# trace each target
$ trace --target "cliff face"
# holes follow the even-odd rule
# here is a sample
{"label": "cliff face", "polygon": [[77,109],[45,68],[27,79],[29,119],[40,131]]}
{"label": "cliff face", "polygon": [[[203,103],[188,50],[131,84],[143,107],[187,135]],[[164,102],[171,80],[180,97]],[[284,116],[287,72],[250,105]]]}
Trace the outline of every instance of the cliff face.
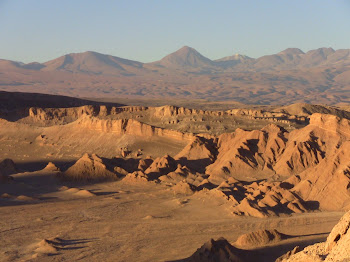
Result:
{"label": "cliff face", "polygon": [[306,124],[308,119],[304,116],[297,116],[284,112],[269,112],[262,110],[257,110],[237,109],[225,111],[215,111],[195,109],[191,109],[183,107],[171,106],[152,107],[134,106],[127,106],[119,107],[91,105],[86,106],[67,108],[44,108],[33,107],[29,108],[29,120],[38,123],[49,124],[66,123],[74,121],[85,114],[102,118],[107,117],[114,119],[118,118],[122,113],[125,119],[128,113],[128,118],[132,118],[136,116],[141,117],[147,117],[156,120],[162,120],[175,121],[177,124],[177,120],[185,118],[189,121],[194,121],[198,118],[200,122],[205,118],[213,119],[217,124],[226,119],[230,119],[234,122],[236,118],[240,118],[246,121],[256,120],[260,120],[288,125],[299,124]]}
{"label": "cliff face", "polygon": [[186,116],[193,115],[204,115],[217,116],[221,116],[227,114],[227,112],[221,111],[209,111],[193,109],[183,108],[185,107],[167,106],[161,106],[163,107],[158,107],[152,108],[154,111],[154,116],[157,117],[181,116],[188,115]]}
{"label": "cliff face", "polygon": [[88,116],[84,116],[76,122],[77,127],[85,129],[94,130],[99,132],[112,133],[119,135],[126,134],[140,136],[148,137],[157,136],[161,137],[170,138],[183,141],[192,141],[195,136],[189,133],[185,133],[173,130],[169,130],[160,128],[145,124],[135,120],[131,119],[109,120],[104,120]]}
{"label": "cliff face", "polygon": [[33,107],[29,108],[29,116],[34,120],[40,121],[47,120],[58,120],[66,118],[72,119],[76,119],[84,115],[88,115],[101,117],[117,115],[121,113],[129,113],[144,112],[146,111],[150,113],[152,117],[159,118],[178,116],[206,115],[209,116],[221,116],[227,114],[227,112],[221,111],[207,111],[194,109],[190,109],[182,107],[170,106],[153,107],[135,106],[127,106],[119,107],[103,106],[105,105],[98,106],[89,105],[85,106],[66,108],[43,108]]}
{"label": "cliff face", "polygon": [[29,116],[32,120],[37,121],[53,121],[54,123],[59,122],[64,122],[62,121],[69,122],[74,121],[82,116],[86,115],[99,117],[103,117],[111,115],[115,115],[124,112],[128,112],[132,113],[147,110],[147,107],[130,106],[126,107],[111,107],[102,105],[100,106],[86,105],[86,106],[66,108],[44,108],[46,109],[34,107],[29,108]]}

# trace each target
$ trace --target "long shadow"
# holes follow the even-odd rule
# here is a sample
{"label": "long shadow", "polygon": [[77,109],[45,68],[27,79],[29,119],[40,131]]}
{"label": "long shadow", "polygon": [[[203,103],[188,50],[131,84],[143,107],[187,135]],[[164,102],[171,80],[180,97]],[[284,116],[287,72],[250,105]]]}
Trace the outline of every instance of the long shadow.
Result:
{"label": "long shadow", "polygon": [[329,231],[327,232],[319,233],[311,234],[299,235],[295,236],[293,235],[289,235],[289,238],[296,238],[303,237],[318,236],[322,236],[327,234],[327,235],[331,232]]}
{"label": "long shadow", "polygon": [[[7,194],[0,198],[0,206],[34,205],[46,202],[62,201],[62,199],[52,196],[44,196],[42,195],[58,192],[62,186],[82,188],[86,186],[96,185],[96,188],[89,190],[97,196],[103,196],[116,194],[118,192],[101,192],[97,184],[107,182],[105,181],[65,181],[59,178],[59,172],[56,175],[51,172],[46,172],[42,169],[47,165],[48,161],[26,162],[18,163],[17,167],[20,173],[9,176],[12,178],[9,182],[4,183],[0,183],[0,196]],[[74,161],[54,161],[55,165],[64,171],[74,164]],[[34,172],[36,173],[20,174],[24,172]],[[22,195],[23,197],[17,198]]]}
{"label": "long shadow", "polygon": [[61,161],[51,160],[49,159],[45,161],[40,161],[16,162],[16,165],[20,173],[21,172],[32,172],[44,169],[48,163],[50,161],[54,163],[61,171],[65,171],[66,170],[74,164],[75,162],[74,160],[70,161]]}
{"label": "long shadow", "polygon": [[[48,242],[56,247],[60,250],[74,250],[81,249],[87,247],[86,245],[80,246],[83,244],[84,244],[97,240],[97,238],[83,239],[79,239],[67,240],[59,238],[55,238],[54,240],[47,240],[47,242]],[[79,246],[74,246],[76,245],[81,245]]]}
{"label": "long shadow", "polygon": [[128,159],[120,158],[114,158],[112,159],[102,158],[107,165],[113,166],[117,166],[122,168],[128,172],[131,173],[138,170],[138,166],[140,159],[134,158],[126,158]]}
{"label": "long shadow", "polygon": [[[327,239],[328,233],[323,233],[319,234],[315,234],[315,236],[319,235],[319,237],[311,239],[305,240],[298,240],[286,243],[282,243],[279,245],[260,248],[254,250],[250,253],[251,254],[247,253],[247,261],[256,261],[256,258],[259,258],[259,261],[263,262],[267,262],[274,261],[279,257],[283,255],[297,246],[299,246],[301,250],[305,248],[307,246],[312,245],[316,243],[323,242]],[[300,236],[295,236],[295,238],[299,237]]]}
{"label": "long shadow", "polygon": [[205,171],[206,167],[212,163],[212,160],[208,158],[192,160],[188,160],[187,158],[183,157],[178,160],[178,161],[182,166],[186,166],[190,169],[199,173],[205,173]]}
{"label": "long shadow", "polygon": [[75,245],[79,244],[83,244],[91,242],[98,239],[99,238],[91,238],[77,239],[67,240],[59,238],[54,239],[56,240],[50,241],[54,244],[58,244],[64,246]]}
{"label": "long shadow", "polygon": [[117,107],[126,106],[123,104],[107,102],[101,102],[78,98],[59,95],[53,95],[37,93],[14,92],[0,91],[0,118],[3,118],[9,121],[16,121],[29,115],[29,107],[52,108],[61,108],[78,107],[82,106],[87,105],[97,106],[104,105],[108,107]]}
{"label": "long shadow", "polygon": [[[270,246],[252,249],[251,250],[247,249],[242,249],[236,248],[231,246],[232,253],[238,255],[243,261],[250,262],[257,262],[255,261],[264,262],[273,262],[279,257],[283,255],[294,248],[294,247],[299,246],[301,250],[308,246],[316,243],[325,241],[329,233],[321,233],[319,234],[311,234],[307,235],[293,236],[293,238],[312,236],[320,236],[315,238],[306,240],[300,240],[292,241],[284,240],[281,244],[277,245]],[[200,260],[193,258],[189,257],[183,259],[167,261],[170,262],[200,262]],[[216,250],[216,252],[226,252],[226,250]]]}

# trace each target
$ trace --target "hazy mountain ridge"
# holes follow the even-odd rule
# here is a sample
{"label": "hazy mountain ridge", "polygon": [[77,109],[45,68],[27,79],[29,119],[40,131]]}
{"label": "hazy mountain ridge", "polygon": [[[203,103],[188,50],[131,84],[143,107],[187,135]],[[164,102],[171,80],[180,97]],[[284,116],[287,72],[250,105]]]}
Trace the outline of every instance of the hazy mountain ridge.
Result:
{"label": "hazy mountain ridge", "polygon": [[289,48],[276,54],[264,56],[256,59],[238,54],[215,60],[207,58],[191,47],[185,46],[179,50],[166,56],[161,60],[150,63],[144,63],[89,51],[82,53],[68,54],[44,63],[23,63],[0,59],[0,89],[7,91],[33,92],[83,97],[110,97],[161,98],[224,100],[238,101],[247,104],[289,104],[302,102],[331,104],[348,103],[350,99],[350,49],[334,50],[330,48],[322,48],[309,51],[305,53],[299,49]]}
{"label": "hazy mountain ridge", "polygon": [[[126,71],[133,69],[141,69],[148,66],[156,66],[170,69],[177,68],[185,70],[191,68],[215,67],[219,72],[221,68],[229,68],[235,71],[246,71],[250,69],[258,69],[262,71],[316,67],[320,66],[341,65],[350,65],[350,49],[343,49],[335,50],[331,48],[321,48],[309,51],[305,53],[301,50],[297,48],[288,48],[276,54],[266,55],[255,59],[245,55],[236,54],[213,60],[206,57],[193,48],[185,46],[157,61],[149,63],[143,63],[114,56],[91,51],[67,54],[52,60],[42,63],[33,62],[26,64],[9,60],[0,59],[2,67],[6,64],[19,68],[35,70],[51,71],[58,70],[65,70],[71,72],[78,71],[82,73],[87,72],[92,72],[103,73],[107,70]],[[223,64],[229,61],[232,63]]]}

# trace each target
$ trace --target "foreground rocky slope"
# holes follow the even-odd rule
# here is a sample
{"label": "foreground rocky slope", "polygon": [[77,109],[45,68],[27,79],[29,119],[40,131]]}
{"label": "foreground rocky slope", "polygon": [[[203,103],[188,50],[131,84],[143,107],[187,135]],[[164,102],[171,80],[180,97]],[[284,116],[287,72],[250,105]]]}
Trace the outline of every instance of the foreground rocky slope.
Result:
{"label": "foreground rocky slope", "polygon": [[[350,210],[341,219],[338,223],[332,230],[327,239],[326,242],[319,243],[306,247],[302,250],[298,247],[296,247],[276,260],[276,262],[313,262],[330,261],[334,262],[339,261],[350,261]],[[238,241],[233,245],[223,238],[216,240],[212,239],[199,248],[194,254],[187,258],[179,261],[194,262],[204,261],[209,262],[237,262],[258,261],[258,253],[253,250],[247,250],[238,248],[234,245],[238,245],[243,240],[252,240],[247,247],[252,247],[256,246],[265,239],[270,239],[270,241],[280,241],[284,236],[276,231],[263,230],[259,232],[255,232],[239,237]]]}
{"label": "foreground rocky slope", "polygon": [[289,257],[280,261],[286,262],[309,261],[309,262],[330,261],[334,262],[337,261],[349,261],[350,259],[350,211],[343,216],[339,222],[333,229],[329,235],[326,242],[320,243],[307,247],[302,251],[292,255]]}

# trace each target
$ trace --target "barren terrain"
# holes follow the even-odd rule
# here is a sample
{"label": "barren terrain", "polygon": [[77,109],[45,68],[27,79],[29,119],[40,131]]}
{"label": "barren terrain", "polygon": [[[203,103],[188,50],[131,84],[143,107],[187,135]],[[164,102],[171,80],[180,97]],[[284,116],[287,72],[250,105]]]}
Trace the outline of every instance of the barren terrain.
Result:
{"label": "barren terrain", "polygon": [[[160,105],[125,105],[75,99],[67,97],[38,96],[31,94],[2,92],[2,100],[10,99],[12,103],[2,103],[0,110],[0,236],[0,261],[258,261],[302,261],[298,257],[314,256],[307,261],[336,261],[350,258],[348,244],[348,215],[331,231],[350,206],[349,146],[350,132],[350,114],[345,108],[301,103],[284,106],[248,106],[216,103],[204,109],[199,102],[191,107]],[[50,107],[46,102],[51,100],[58,102]],[[325,242],[320,244],[302,249],[318,242]]]}

